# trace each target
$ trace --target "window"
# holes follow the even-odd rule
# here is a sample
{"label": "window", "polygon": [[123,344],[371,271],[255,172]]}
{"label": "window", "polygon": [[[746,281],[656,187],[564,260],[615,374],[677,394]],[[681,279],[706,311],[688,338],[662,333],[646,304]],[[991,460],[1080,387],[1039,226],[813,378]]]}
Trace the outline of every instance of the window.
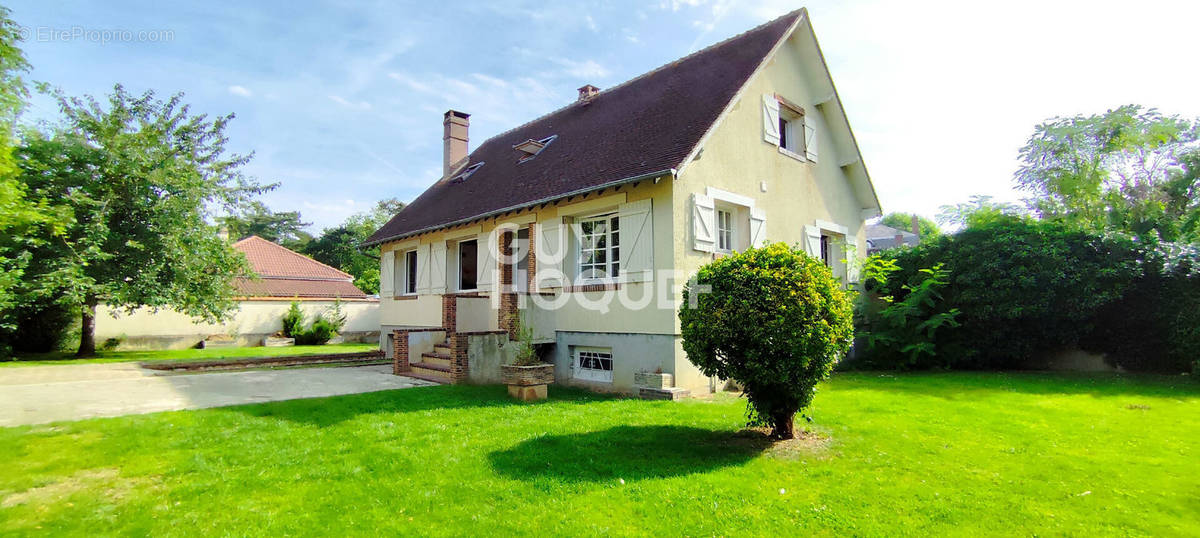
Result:
{"label": "window", "polygon": [[804,117],[793,113],[784,107],[780,112],[779,121],[780,148],[787,150],[798,155],[804,155]]}
{"label": "window", "polygon": [[820,256],[823,263],[827,266],[833,268],[832,250],[831,246],[832,238],[828,235],[822,235],[820,239]]}
{"label": "window", "polygon": [[477,240],[472,239],[467,241],[462,241],[458,243],[459,258],[459,285],[458,289],[461,291],[468,291],[477,289],[477,281],[478,273],[477,269],[478,261],[478,245]]}
{"label": "window", "polygon": [[404,294],[408,295],[412,295],[416,294],[417,286],[417,254],[416,250],[411,250],[404,253],[404,261],[403,284],[402,289]]}
{"label": "window", "polygon": [[574,378],[583,380],[597,382],[606,382],[611,383],[613,379],[613,361],[611,348],[576,348],[576,356]]}
{"label": "window", "polygon": [[733,248],[734,230],[734,219],[732,211],[717,209],[717,250],[723,252],[731,252]]}
{"label": "window", "polygon": [[581,220],[579,224],[580,244],[580,259],[579,272],[581,280],[600,280],[617,278],[620,273],[619,246],[619,220],[615,213]]}

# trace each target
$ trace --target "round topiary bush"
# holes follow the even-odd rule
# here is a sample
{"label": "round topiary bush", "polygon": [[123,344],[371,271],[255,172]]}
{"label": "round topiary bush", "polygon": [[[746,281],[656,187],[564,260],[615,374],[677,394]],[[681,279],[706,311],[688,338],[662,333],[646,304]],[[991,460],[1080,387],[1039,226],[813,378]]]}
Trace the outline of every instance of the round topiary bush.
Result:
{"label": "round topiary bush", "polygon": [[793,438],[793,420],[796,413],[810,404],[816,391],[816,384],[827,377],[834,366],[848,351],[853,337],[852,307],[845,291],[824,264],[795,248],[778,243],[723,257],[701,268],[696,277],[685,288],[680,314],[683,346],[689,358],[704,374],[738,382],[749,399],[751,424],[770,425],[777,440]]}

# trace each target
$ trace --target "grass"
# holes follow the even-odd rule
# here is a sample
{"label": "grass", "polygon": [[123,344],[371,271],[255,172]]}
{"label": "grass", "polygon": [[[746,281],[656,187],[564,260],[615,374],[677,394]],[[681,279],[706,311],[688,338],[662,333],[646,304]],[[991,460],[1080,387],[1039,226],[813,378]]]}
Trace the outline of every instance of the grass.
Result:
{"label": "grass", "polygon": [[344,343],[337,344],[302,346],[221,348],[137,351],[98,351],[95,357],[80,359],[74,358],[74,352],[57,352],[19,355],[6,360],[0,359],[0,367],[30,365],[59,365],[168,360],[211,360],[233,358],[312,355],[334,353],[351,353],[378,350],[378,343]]}
{"label": "grass", "polygon": [[552,386],[551,401],[525,405],[509,401],[502,387],[442,386],[330,398],[0,429],[0,535],[427,535],[903,535],[1176,536],[1200,534],[1200,385],[1185,377],[968,373],[911,374],[846,373],[823,385],[812,410],[814,442],[799,442],[784,451],[737,432],[744,417],[743,401],[730,397],[680,403],[614,399]]}

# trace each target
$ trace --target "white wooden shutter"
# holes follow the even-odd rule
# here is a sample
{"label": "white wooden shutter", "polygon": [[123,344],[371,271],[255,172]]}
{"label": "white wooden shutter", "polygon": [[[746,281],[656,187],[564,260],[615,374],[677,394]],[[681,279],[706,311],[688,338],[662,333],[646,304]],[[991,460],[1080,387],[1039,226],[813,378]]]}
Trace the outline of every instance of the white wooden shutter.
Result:
{"label": "white wooden shutter", "polygon": [[499,238],[494,242],[490,240],[492,233],[482,233],[477,236],[477,289],[480,291],[490,291],[498,280],[498,267],[497,256],[498,252],[494,250],[499,248]]}
{"label": "white wooden shutter", "polygon": [[401,251],[396,251],[393,263],[393,291],[396,295],[400,295],[404,294],[406,290],[404,281],[407,277],[407,270],[406,266],[407,258],[407,252]]}
{"label": "white wooden shutter", "polygon": [[766,243],[766,237],[765,210],[753,206],[750,210],[750,239],[752,247],[757,248],[764,246]]}
{"label": "white wooden shutter", "polygon": [[439,241],[431,245],[430,254],[430,292],[436,294],[442,294],[446,293],[446,274],[447,252],[447,246],[445,241]]}
{"label": "white wooden shutter", "polygon": [[647,199],[620,205],[618,210],[620,241],[619,245],[620,263],[620,272],[626,282],[645,282],[653,279],[653,250],[652,201]]}
{"label": "white wooden shutter", "polygon": [[703,252],[713,252],[715,247],[715,206],[713,198],[696,192],[693,196],[693,229],[694,249]]}
{"label": "white wooden shutter", "polygon": [[381,254],[380,279],[380,297],[394,297],[394,281],[395,251],[387,251]]}
{"label": "white wooden shutter", "polygon": [[805,240],[804,244],[805,248],[805,252],[809,255],[819,259],[821,258],[821,229],[815,226],[805,226]]}
{"label": "white wooden shutter", "polygon": [[539,229],[535,232],[536,240],[535,252],[536,260],[535,282],[538,289],[555,288],[564,286],[564,278],[563,270],[566,253],[566,245],[564,229],[558,218],[539,222]]}
{"label": "white wooden shutter", "polygon": [[818,139],[816,135],[816,130],[812,127],[806,124],[804,127],[805,137],[805,149],[808,160],[812,162],[817,162],[818,150]]}
{"label": "white wooden shutter", "polygon": [[771,94],[763,94],[763,134],[764,140],[775,145],[779,145],[780,141],[779,122],[780,113],[778,100]]}
{"label": "white wooden shutter", "polygon": [[431,275],[430,244],[423,244],[418,246],[417,251],[417,269],[418,273],[417,282],[417,294],[427,294],[431,293]]}

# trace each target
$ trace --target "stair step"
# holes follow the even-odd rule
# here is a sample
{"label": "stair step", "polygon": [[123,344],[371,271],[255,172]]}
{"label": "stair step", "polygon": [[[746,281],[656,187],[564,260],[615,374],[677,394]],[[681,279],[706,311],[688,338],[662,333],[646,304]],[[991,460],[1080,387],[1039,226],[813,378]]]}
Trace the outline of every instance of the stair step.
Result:
{"label": "stair step", "polygon": [[422,380],[440,384],[448,384],[449,382],[448,377],[431,375],[413,371],[400,374],[401,375]]}
{"label": "stair step", "polygon": [[449,354],[451,350],[449,344],[445,343],[434,344],[435,350]]}
{"label": "stair step", "polygon": [[451,364],[451,357],[443,354],[433,353],[425,352],[427,353],[422,353],[422,362],[449,367]]}
{"label": "stair step", "polygon": [[420,368],[422,369],[440,372],[448,373],[452,370],[449,365],[442,365],[421,361],[423,362],[413,363],[410,366],[415,369]]}

